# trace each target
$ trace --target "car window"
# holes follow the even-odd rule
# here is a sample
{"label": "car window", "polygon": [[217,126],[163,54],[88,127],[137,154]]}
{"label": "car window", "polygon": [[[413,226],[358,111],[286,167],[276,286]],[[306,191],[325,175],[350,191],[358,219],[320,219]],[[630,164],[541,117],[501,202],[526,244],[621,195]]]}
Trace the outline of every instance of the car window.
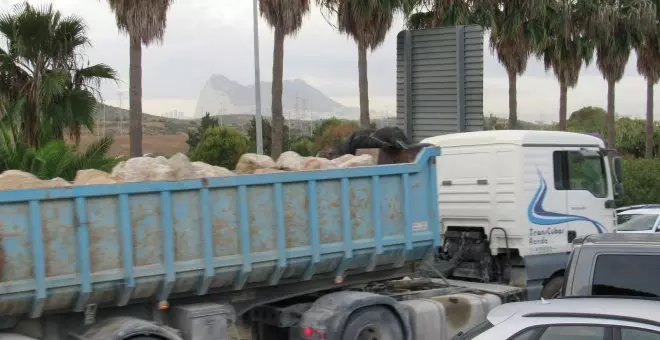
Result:
{"label": "car window", "polygon": [[609,296],[618,296],[622,295],[629,296],[657,298],[660,297],[660,259],[660,255],[641,255],[619,254],[602,254],[597,256],[593,274],[592,289],[592,295]]}
{"label": "car window", "polygon": [[660,340],[660,334],[653,332],[645,330],[630,328],[621,328],[621,340]]}
{"label": "car window", "polygon": [[616,229],[620,231],[641,231],[652,230],[658,217],[658,214],[632,214],[628,215],[623,215],[627,217],[630,216],[625,222],[618,224]]}
{"label": "car window", "polygon": [[601,326],[568,325],[554,325],[546,328],[546,329],[538,340],[605,340],[605,327]]}

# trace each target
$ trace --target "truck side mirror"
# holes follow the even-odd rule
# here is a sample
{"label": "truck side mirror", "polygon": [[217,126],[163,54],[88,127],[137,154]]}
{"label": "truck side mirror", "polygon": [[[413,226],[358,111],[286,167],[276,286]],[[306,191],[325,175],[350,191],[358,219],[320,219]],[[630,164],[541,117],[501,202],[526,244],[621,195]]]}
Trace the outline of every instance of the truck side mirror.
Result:
{"label": "truck side mirror", "polygon": [[619,199],[623,197],[624,195],[624,188],[623,183],[619,182],[618,182],[614,184],[614,195],[615,199]]}
{"label": "truck side mirror", "polygon": [[616,180],[614,184],[613,190],[614,198],[618,199],[622,198],[624,194],[623,178],[623,174],[622,161],[620,157],[616,156],[613,159],[613,169],[615,180]]}
{"label": "truck side mirror", "polygon": [[616,156],[613,159],[613,168],[615,177],[617,182],[622,183],[623,183],[623,174],[622,161],[620,157]]}

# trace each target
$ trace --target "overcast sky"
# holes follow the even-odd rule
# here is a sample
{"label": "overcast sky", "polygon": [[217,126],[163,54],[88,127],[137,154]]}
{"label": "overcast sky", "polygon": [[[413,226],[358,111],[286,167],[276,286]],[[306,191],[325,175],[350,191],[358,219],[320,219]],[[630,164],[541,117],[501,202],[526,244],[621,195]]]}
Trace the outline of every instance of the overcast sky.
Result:
{"label": "overcast sky", "polygon": [[[169,13],[164,43],[143,49],[143,88],[145,113],[160,114],[175,109],[192,116],[198,95],[209,76],[217,73],[244,84],[254,83],[252,25],[252,0],[176,0]],[[357,49],[354,42],[336,32],[324,19],[317,8],[313,8],[298,36],[285,40],[284,79],[302,78],[334,99],[348,106],[358,106]],[[86,51],[92,63],[106,63],[115,68],[123,81],[118,88],[114,83],[105,85],[102,92],[107,103],[119,105],[118,90],[128,89],[128,38],[118,33],[112,13],[104,0],[56,0],[53,5],[66,15],[75,14],[85,19],[93,46]],[[529,64],[526,74],[518,80],[518,101],[520,118],[528,120],[556,120],[558,108],[558,85],[552,73],[545,73],[541,63],[534,60]],[[396,36],[403,26],[400,17],[394,24],[383,46],[369,56],[369,79],[370,101],[372,109],[393,112],[395,108]],[[484,67],[484,111],[502,116],[508,115],[508,83],[506,74],[486,45]],[[625,76],[616,89],[617,113],[642,117],[645,109],[645,82],[636,71],[636,57],[633,53],[628,64]],[[582,72],[578,86],[568,93],[568,112],[589,105],[606,107],[606,84],[593,64]],[[261,81],[270,81],[272,77],[272,32],[265,22],[260,20]],[[20,0],[0,0],[0,9],[5,10]],[[35,4],[49,3],[43,0],[29,0]],[[122,106],[128,108],[127,94]]]}

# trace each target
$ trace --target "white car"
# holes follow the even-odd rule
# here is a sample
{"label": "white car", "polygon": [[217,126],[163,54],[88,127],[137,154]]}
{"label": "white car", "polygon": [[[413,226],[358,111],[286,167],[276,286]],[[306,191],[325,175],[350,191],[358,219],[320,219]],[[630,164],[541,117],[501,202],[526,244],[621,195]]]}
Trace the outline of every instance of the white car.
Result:
{"label": "white car", "polygon": [[487,320],[453,339],[455,340],[660,340],[660,301],[639,299],[584,297],[575,298],[571,297],[548,300],[542,300],[504,304],[493,309],[487,316]]}
{"label": "white car", "polygon": [[617,226],[614,231],[617,233],[656,233],[660,232],[660,208],[634,208],[617,213]]}

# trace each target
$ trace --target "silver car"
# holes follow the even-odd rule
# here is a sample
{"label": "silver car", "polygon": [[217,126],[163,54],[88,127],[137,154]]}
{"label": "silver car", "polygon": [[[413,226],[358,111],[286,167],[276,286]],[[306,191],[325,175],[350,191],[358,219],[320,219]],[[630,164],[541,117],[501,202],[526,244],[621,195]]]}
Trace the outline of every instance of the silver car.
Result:
{"label": "silver car", "polygon": [[616,233],[660,233],[660,208],[657,207],[653,208],[641,208],[629,209],[619,213],[617,213],[617,226],[615,230]]}
{"label": "silver car", "polygon": [[453,340],[619,340],[660,340],[660,301],[640,299],[589,297],[566,298],[513,303],[505,304],[495,308],[487,315],[487,320],[464,333],[457,336]]}

